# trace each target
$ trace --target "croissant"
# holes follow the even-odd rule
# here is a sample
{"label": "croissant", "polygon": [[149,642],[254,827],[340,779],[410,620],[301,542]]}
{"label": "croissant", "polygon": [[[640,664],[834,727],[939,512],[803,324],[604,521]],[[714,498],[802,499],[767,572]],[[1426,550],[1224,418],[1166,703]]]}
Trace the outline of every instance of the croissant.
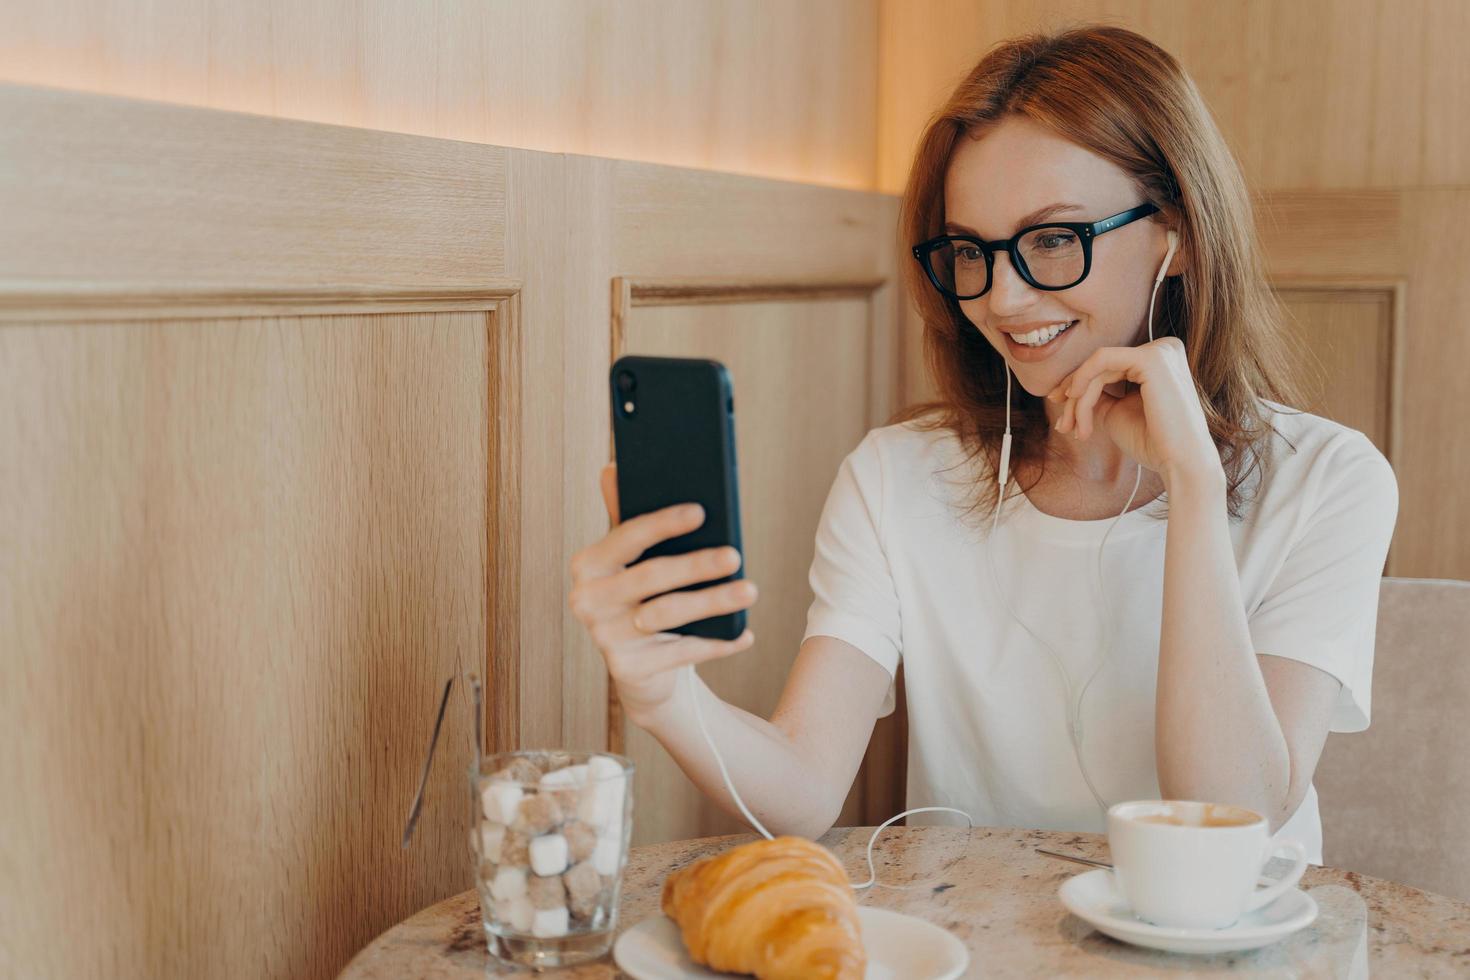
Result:
{"label": "croissant", "polygon": [[838,860],[822,846],[800,837],[782,836],[739,846],[698,860],[670,874],[663,884],[661,910],[679,925],[688,954],[698,963],[719,971],[750,974],[765,980],[861,980],[866,970],[857,906],[848,878]]}

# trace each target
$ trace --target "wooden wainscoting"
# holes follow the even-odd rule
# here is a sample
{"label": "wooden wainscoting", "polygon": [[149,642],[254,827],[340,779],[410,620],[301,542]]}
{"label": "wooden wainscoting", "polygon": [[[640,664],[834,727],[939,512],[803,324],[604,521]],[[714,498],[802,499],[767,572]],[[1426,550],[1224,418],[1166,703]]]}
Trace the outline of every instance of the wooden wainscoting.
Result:
{"label": "wooden wainscoting", "polygon": [[1395,430],[1400,418],[1404,284],[1401,280],[1337,282],[1286,277],[1272,284],[1289,315],[1288,325],[1308,355],[1306,400],[1310,410],[1365,433],[1392,463],[1399,437]]}
{"label": "wooden wainscoting", "polygon": [[527,495],[524,484],[547,483],[544,455],[522,453],[524,427],[561,427],[555,392],[525,391],[524,377],[543,373],[547,346],[524,341],[527,316],[554,319],[556,267],[522,279],[520,262],[561,254],[521,213],[507,215],[507,187],[517,187],[542,218],[561,206],[559,157],[77,94],[0,87],[0,214],[0,669],[0,786],[8,802],[0,816],[0,974],[23,976],[206,977],[331,977],[380,930],[470,884],[468,770],[473,718],[462,689],[450,704],[417,832],[408,850],[399,844],[445,680],[473,669],[488,679],[487,748],[554,739],[535,710],[562,675],[557,664],[521,662],[522,630],[559,642],[555,615],[529,626],[524,612],[560,605],[560,560],[542,539],[547,494]]}
{"label": "wooden wainscoting", "polygon": [[1460,490],[1470,482],[1470,454],[1453,450],[1464,442],[1462,412],[1456,407],[1470,389],[1461,366],[1470,360],[1470,332],[1459,326],[1470,297],[1470,277],[1465,274],[1464,249],[1455,247],[1470,216],[1470,190],[1459,186],[1397,190],[1272,192],[1258,197],[1258,213],[1272,281],[1328,373],[1317,405],[1302,408],[1340,420],[1369,434],[1390,459],[1398,479],[1401,502],[1387,574],[1414,577],[1470,579],[1470,498]]}
{"label": "wooden wainscoting", "polygon": [[[95,294],[76,310],[53,298],[41,323],[8,316],[0,331],[0,438],[7,479],[0,526],[12,612],[6,624],[5,756],[23,763],[4,779],[17,824],[7,826],[8,867],[24,890],[6,922],[22,930],[20,962],[57,975],[318,976],[330,973],[383,926],[468,882],[464,773],[472,747],[471,716],[460,697],[449,712],[428,794],[433,814],[408,852],[397,846],[444,679],[472,671],[513,674],[515,606],[495,598],[492,571],[517,539],[513,494],[498,494],[491,463],[504,434],[491,434],[514,398],[513,362],[503,356],[509,296],[320,301],[283,293],[238,307],[185,296],[174,310],[157,294],[144,307],[104,309]],[[516,699],[498,705],[513,727]]]}

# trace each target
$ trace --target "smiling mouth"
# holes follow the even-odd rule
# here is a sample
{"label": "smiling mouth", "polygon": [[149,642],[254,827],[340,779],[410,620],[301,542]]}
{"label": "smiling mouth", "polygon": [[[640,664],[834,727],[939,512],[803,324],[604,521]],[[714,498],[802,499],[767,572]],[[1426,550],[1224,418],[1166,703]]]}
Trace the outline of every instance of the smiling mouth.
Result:
{"label": "smiling mouth", "polygon": [[1039,329],[1023,334],[1008,334],[1009,338],[1018,345],[1030,348],[1037,348],[1045,346],[1077,324],[1077,319],[1065,323]]}

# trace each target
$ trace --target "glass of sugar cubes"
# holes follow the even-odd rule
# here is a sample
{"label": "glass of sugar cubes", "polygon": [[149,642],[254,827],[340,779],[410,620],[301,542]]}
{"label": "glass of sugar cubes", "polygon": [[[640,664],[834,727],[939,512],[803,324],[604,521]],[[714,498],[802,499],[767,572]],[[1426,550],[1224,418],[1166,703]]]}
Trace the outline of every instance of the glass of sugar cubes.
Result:
{"label": "glass of sugar cubes", "polygon": [[623,756],[606,753],[551,751],[516,751],[489,756],[470,771],[474,810],[471,838],[484,927],[490,952],[503,961],[535,968],[569,966],[596,959],[608,953],[616,928],[620,882],[631,832],[633,763]]}

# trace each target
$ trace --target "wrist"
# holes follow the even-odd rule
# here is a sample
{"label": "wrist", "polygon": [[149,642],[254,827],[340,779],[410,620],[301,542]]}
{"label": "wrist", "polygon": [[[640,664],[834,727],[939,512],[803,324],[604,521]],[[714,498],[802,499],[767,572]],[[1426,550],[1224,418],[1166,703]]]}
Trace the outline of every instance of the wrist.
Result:
{"label": "wrist", "polygon": [[687,680],[676,670],[672,691],[663,699],[649,703],[642,703],[622,699],[624,714],[629,722],[655,736],[676,726],[688,695]]}
{"label": "wrist", "polygon": [[1218,459],[1193,464],[1167,467],[1160,474],[1166,491],[1172,500],[1180,496],[1195,497],[1224,497],[1228,489],[1228,483],[1223,468]]}

